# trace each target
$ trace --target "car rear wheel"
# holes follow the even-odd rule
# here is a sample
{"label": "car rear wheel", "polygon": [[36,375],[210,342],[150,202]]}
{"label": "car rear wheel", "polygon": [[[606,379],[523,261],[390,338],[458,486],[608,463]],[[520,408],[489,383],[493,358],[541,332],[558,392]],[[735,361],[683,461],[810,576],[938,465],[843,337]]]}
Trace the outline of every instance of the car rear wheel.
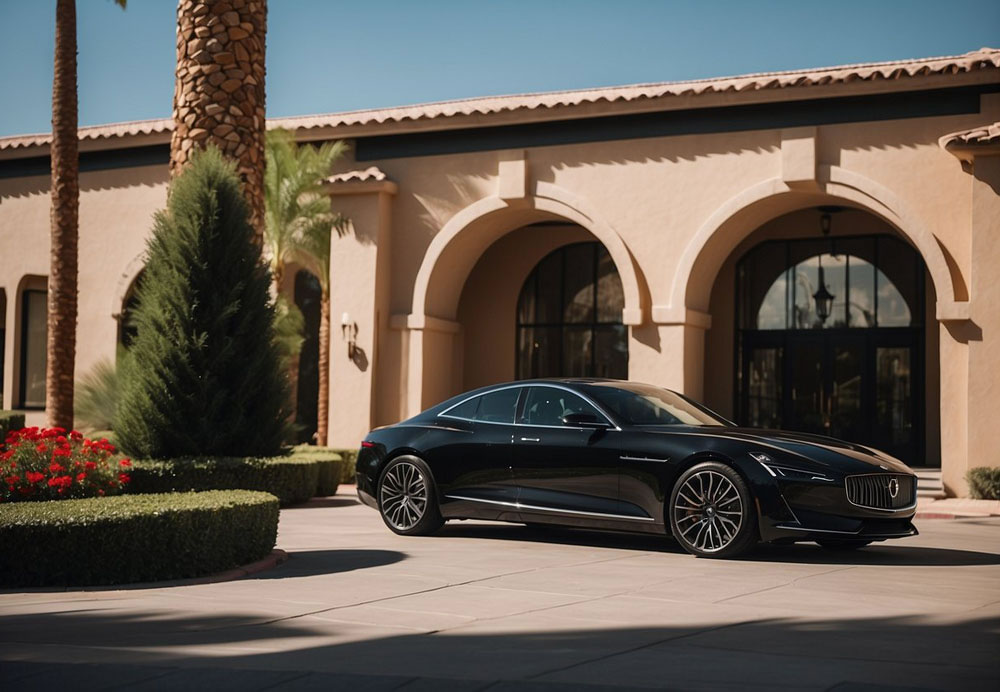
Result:
{"label": "car rear wheel", "polygon": [[394,532],[401,535],[428,535],[439,529],[444,523],[437,503],[435,486],[430,470],[422,460],[412,456],[403,456],[391,461],[384,470],[379,484],[378,499],[379,510],[385,524]]}
{"label": "car rear wheel", "polygon": [[676,483],[670,497],[669,514],[672,533],[684,549],[697,557],[720,558],[736,557],[751,550],[758,540],[756,511],[749,488],[736,471],[719,462],[704,462],[685,471]]}

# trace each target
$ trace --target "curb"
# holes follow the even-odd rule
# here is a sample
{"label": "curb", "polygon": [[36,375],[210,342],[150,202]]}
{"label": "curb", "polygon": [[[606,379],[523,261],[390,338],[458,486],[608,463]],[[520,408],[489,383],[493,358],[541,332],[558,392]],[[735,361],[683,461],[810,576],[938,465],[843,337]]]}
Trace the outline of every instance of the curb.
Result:
{"label": "curb", "polygon": [[288,554],[282,549],[273,549],[270,554],[255,562],[236,568],[212,575],[182,581],[176,585],[188,584],[193,585],[209,584],[235,580],[273,568],[289,560]]}
{"label": "curb", "polygon": [[914,519],[954,520],[955,519],[978,519],[994,517],[998,515],[979,513],[957,513],[938,511],[928,511],[924,512],[918,512],[914,515]]}

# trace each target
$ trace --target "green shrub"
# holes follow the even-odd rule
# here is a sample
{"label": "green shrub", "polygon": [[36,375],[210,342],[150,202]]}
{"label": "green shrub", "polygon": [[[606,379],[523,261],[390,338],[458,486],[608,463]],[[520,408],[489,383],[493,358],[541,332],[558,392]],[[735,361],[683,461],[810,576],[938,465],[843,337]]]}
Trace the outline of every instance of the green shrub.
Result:
{"label": "green shrub", "polygon": [[9,432],[15,430],[19,430],[25,427],[25,414],[18,412],[4,410],[0,410],[0,445],[5,440]]}
{"label": "green shrub", "polygon": [[92,369],[77,382],[74,389],[74,416],[76,427],[86,432],[110,430],[118,401],[119,379],[114,363],[107,359],[103,359],[95,364]]}
{"label": "green shrub", "polygon": [[238,489],[264,491],[276,496],[283,506],[304,502],[315,495],[319,481],[319,466],[314,459],[306,457],[285,456],[262,458],[214,458],[159,460],[134,460],[128,490],[132,493],[158,493],[228,489]]}
{"label": "green shrub", "polygon": [[1000,467],[976,467],[968,471],[966,478],[969,484],[971,497],[975,499],[1000,500]]}
{"label": "green shrub", "polygon": [[306,444],[294,446],[292,452],[296,455],[318,456],[331,455],[336,455],[341,461],[339,483],[355,483],[355,468],[358,450],[354,449],[338,449],[327,447],[322,447]]}
{"label": "green shrub", "polygon": [[289,439],[288,378],[274,334],[275,309],[270,300],[271,278],[254,238],[236,169],[212,146],[193,157],[190,164],[170,185],[167,210],[156,215],[142,282],[136,293],[135,325],[138,332],[122,364],[120,396],[113,427],[123,450],[135,458],[156,459],[268,456],[279,454],[283,439]]}
{"label": "green shrub", "polygon": [[316,496],[323,497],[335,495],[341,481],[343,461],[341,455],[327,448],[308,445],[300,445],[293,448],[289,454],[293,457],[314,460],[319,466],[319,478]]}
{"label": "green shrub", "polygon": [[152,495],[131,495],[52,502],[22,503],[0,506],[0,542],[5,554],[0,583],[4,586],[114,584],[194,577],[230,569],[264,557],[275,545],[278,519],[278,501],[266,493],[239,491]]}

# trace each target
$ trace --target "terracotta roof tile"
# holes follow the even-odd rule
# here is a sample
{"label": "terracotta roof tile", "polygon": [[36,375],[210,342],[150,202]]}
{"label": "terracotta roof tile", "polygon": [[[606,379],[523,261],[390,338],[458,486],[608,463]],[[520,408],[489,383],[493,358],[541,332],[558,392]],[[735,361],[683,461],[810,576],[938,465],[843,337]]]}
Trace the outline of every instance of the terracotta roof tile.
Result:
{"label": "terracotta roof tile", "polygon": [[[391,108],[269,119],[268,126],[303,130],[322,127],[326,128],[403,122],[467,115],[483,115],[520,110],[550,109],[602,102],[612,103],[716,93],[739,93],[867,81],[898,80],[921,76],[955,74],[1000,68],[1000,49],[983,48],[963,55],[888,62],[858,64],[816,69],[752,74],[733,77],[529,94],[522,94],[448,101]],[[171,132],[173,124],[169,118],[79,128],[81,141]],[[0,151],[49,144],[50,134],[38,134],[0,138]]]}

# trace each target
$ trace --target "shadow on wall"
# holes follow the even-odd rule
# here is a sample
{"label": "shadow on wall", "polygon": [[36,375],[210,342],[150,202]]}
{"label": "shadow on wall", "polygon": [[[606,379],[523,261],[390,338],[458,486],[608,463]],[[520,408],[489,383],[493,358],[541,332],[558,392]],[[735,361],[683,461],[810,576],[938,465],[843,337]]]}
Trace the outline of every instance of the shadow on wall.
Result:
{"label": "shadow on wall", "polygon": [[[163,165],[128,167],[86,172],[80,172],[80,192],[85,193],[95,191],[122,190],[133,187],[144,187],[153,188],[169,183],[169,173],[166,160]],[[49,194],[51,182],[49,175],[0,179],[0,200],[9,198],[28,197],[43,194]]]}
{"label": "shadow on wall", "polygon": [[[309,617],[270,618],[265,613],[184,615],[165,610],[127,611],[112,609],[5,616],[0,623],[0,637],[24,651],[43,645],[25,657],[37,657],[37,664],[22,661],[2,663],[7,685],[22,677],[40,690],[74,672],[50,661],[49,646],[73,646],[78,659],[100,661],[104,666],[78,666],[87,674],[105,673],[107,682],[121,683],[119,668],[127,658],[126,674],[138,677],[136,668],[156,666],[156,688],[171,689],[196,680],[203,689],[208,668],[245,676],[252,669],[258,690],[278,671],[294,672],[293,688],[333,689],[325,672],[352,673],[358,689],[391,689],[394,675],[400,685],[419,677],[451,680],[450,688],[461,684],[454,680],[513,681],[496,689],[570,690],[582,685],[648,686],[681,689],[753,688],[866,689],[991,689],[998,677],[995,640],[1000,617],[977,617],[955,625],[916,617],[837,619],[760,618],[722,625],[708,609],[695,617],[685,603],[648,600],[651,611],[668,619],[674,609],[681,624],[669,627],[613,627],[614,618],[543,620],[526,612],[518,626],[499,633],[463,631],[463,624],[435,631],[376,636],[360,641],[336,642],[342,636],[364,637],[386,629],[365,630],[363,613],[348,613],[336,606],[312,612]],[[466,683],[461,689],[483,689]],[[415,683],[421,689],[439,688]]]}

